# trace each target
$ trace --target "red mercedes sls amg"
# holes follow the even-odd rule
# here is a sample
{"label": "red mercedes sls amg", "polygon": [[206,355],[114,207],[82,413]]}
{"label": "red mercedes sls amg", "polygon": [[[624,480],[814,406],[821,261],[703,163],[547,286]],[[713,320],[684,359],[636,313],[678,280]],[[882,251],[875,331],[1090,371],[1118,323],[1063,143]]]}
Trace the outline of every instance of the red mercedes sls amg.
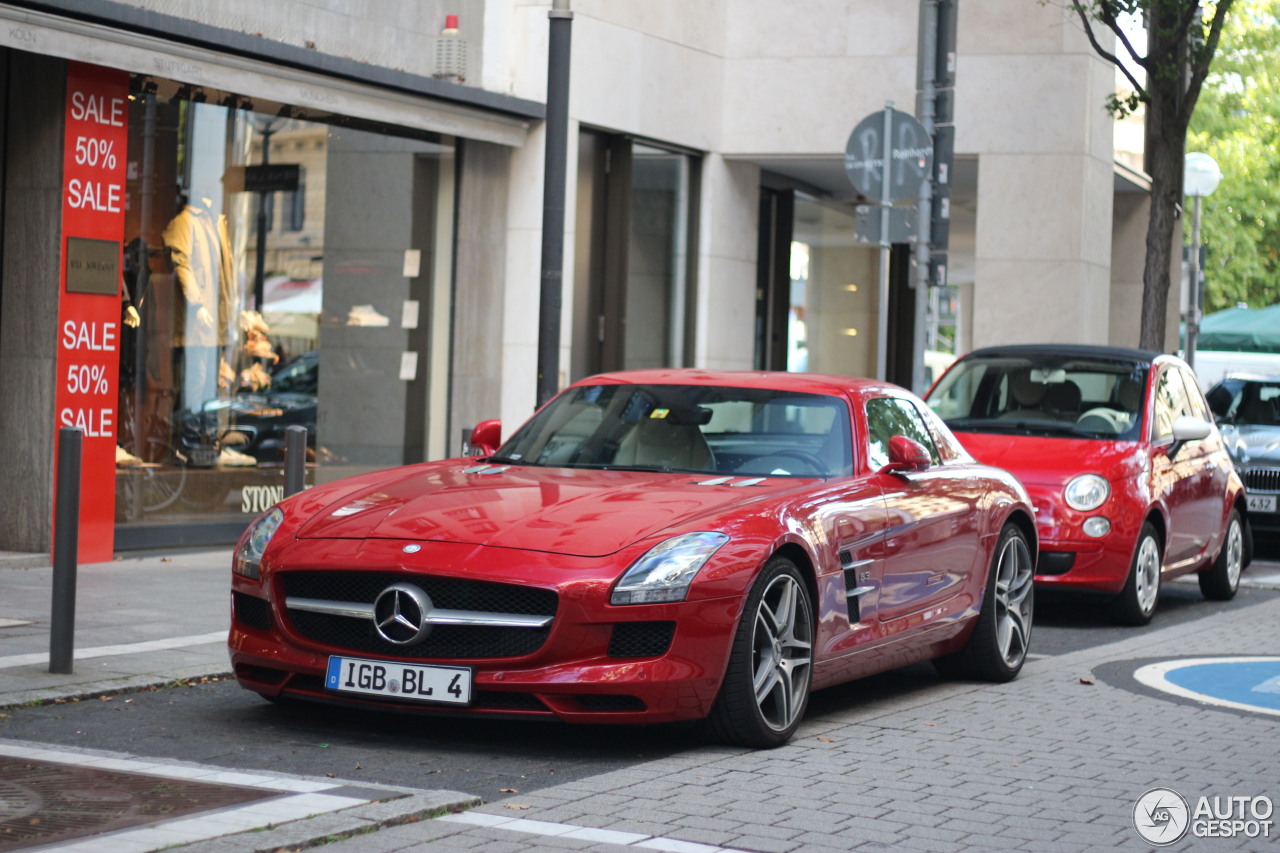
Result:
{"label": "red mercedes sls amg", "polygon": [[383,471],[319,486],[283,501],[251,524],[234,551],[230,652],[241,685],[264,696],[425,713],[557,718],[570,722],[641,723],[701,719],[714,739],[761,748],[785,744],[802,721],[810,691],[929,658],[945,674],[1006,682],[1025,662],[1032,625],[1036,538],[1033,514],[1024,488],[1006,471],[976,463],[921,400],[893,384],[805,374],[651,370],[593,376],[564,390],[498,448],[498,422],[478,426],[472,441],[481,454]]}

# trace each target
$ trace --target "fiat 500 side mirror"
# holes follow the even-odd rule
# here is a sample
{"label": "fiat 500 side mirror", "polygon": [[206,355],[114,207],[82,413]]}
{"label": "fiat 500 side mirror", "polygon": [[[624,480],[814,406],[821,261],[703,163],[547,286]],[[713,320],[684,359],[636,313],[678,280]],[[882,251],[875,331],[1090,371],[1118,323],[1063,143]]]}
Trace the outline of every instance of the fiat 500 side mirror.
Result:
{"label": "fiat 500 side mirror", "polygon": [[1168,457],[1172,460],[1187,442],[1205,439],[1211,434],[1213,427],[1209,422],[1195,417],[1183,415],[1177,418],[1172,425],[1173,443],[1168,447]]}

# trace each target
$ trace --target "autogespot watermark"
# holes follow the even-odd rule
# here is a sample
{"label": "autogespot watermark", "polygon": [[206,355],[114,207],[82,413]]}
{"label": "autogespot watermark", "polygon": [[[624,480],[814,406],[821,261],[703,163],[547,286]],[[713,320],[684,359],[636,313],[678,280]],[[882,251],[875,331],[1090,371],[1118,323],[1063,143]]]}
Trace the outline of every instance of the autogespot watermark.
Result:
{"label": "autogespot watermark", "polygon": [[1135,828],[1144,840],[1155,846],[1162,847],[1178,842],[1189,833],[1195,838],[1270,838],[1272,829],[1274,806],[1269,796],[1199,796],[1193,808],[1186,798],[1171,788],[1159,787],[1146,791],[1135,803],[1132,817]]}

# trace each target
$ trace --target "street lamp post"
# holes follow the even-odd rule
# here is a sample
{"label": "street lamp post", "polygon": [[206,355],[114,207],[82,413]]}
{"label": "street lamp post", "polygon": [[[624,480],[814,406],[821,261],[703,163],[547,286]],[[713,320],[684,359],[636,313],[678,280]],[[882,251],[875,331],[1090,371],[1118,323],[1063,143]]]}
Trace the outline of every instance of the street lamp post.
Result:
{"label": "street lamp post", "polygon": [[1192,243],[1189,265],[1188,309],[1185,320],[1186,330],[1185,353],[1187,363],[1194,369],[1195,350],[1197,345],[1202,306],[1202,297],[1200,284],[1201,274],[1199,258],[1201,243],[1201,200],[1214,192],[1222,177],[1221,170],[1215,160],[1207,154],[1195,152],[1184,155],[1184,193],[1194,199],[1193,208]]}

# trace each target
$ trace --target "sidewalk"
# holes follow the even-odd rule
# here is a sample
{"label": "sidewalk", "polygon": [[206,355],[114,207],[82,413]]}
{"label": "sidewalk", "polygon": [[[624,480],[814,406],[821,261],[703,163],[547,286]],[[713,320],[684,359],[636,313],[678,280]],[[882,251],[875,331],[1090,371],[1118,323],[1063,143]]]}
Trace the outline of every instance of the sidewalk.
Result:
{"label": "sidewalk", "polygon": [[[1131,679],[1139,663],[1194,656],[1280,653],[1279,599],[1232,611],[1231,617],[1135,631],[1122,641],[1057,657],[1031,660],[1020,678],[1007,685],[944,683],[890,699],[860,701],[855,684],[810,716],[791,745],[770,752],[708,747],[430,820],[424,818],[477,805],[480,799],[462,792],[377,789],[329,780],[239,778],[235,784],[319,792],[327,806],[297,804],[306,815],[245,811],[241,825],[194,837],[177,834],[178,821],[159,824],[165,844],[114,834],[112,850],[140,851],[176,844],[193,853],[243,853],[289,849],[351,835],[325,847],[335,853],[449,850],[665,850],[687,853],[850,850],[862,846],[908,850],[1024,849],[1029,850],[1144,849],[1130,822],[1135,799],[1152,787],[1169,786],[1188,796],[1280,796],[1274,717],[1222,709],[1157,693]],[[0,560],[0,707],[119,691],[227,672],[229,549],[137,556],[78,568],[74,673],[48,674],[50,567],[6,568]],[[42,754],[35,745],[0,740],[0,758],[6,754],[142,772],[166,772],[135,757],[65,749]],[[1277,849],[1273,838],[1183,841],[1176,849]],[[1256,563],[1245,576],[1252,585],[1280,583],[1280,564]],[[189,778],[223,779],[220,770],[168,762]]]}

